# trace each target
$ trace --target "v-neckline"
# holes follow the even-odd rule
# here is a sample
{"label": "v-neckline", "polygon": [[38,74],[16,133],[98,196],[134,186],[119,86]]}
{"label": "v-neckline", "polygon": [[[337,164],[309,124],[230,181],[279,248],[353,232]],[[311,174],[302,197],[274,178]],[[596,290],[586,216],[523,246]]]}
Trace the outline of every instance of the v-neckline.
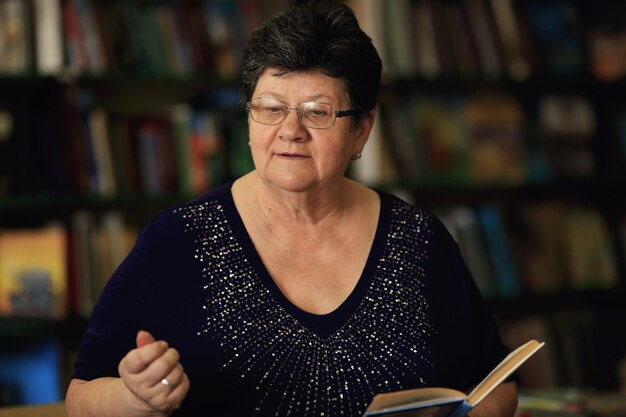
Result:
{"label": "v-neckline", "polygon": [[376,230],[364,267],[354,288],[342,303],[334,310],[325,314],[318,314],[309,312],[302,309],[289,300],[278,286],[267,269],[254,245],[241,216],[235,205],[231,187],[227,195],[228,212],[233,213],[232,226],[236,236],[241,239],[240,243],[249,260],[262,283],[280,306],[296,320],[306,328],[321,337],[328,337],[340,329],[353,314],[363,298],[374,275],[378,261],[382,252],[390,221],[389,217],[388,201],[381,192],[376,191],[379,197],[380,205]]}

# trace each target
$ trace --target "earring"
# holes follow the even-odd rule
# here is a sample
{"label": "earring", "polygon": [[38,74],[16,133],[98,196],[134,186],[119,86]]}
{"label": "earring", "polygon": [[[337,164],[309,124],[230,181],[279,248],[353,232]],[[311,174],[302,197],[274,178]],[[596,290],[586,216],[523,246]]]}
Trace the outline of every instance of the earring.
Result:
{"label": "earring", "polygon": [[352,154],[351,160],[354,161],[360,159],[362,155],[361,152],[358,152],[353,155]]}

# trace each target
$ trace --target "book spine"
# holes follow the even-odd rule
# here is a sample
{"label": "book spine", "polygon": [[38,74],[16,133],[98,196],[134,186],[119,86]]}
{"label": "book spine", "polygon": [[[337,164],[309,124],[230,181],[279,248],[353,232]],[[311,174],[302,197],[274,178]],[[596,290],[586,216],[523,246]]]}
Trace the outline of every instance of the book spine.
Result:
{"label": "book spine", "polygon": [[473,407],[471,404],[466,401],[463,401],[459,406],[448,415],[448,417],[463,417],[467,415],[467,414]]}
{"label": "book spine", "polygon": [[491,254],[491,257],[499,286],[500,295],[504,297],[514,297],[520,294],[520,286],[514,262],[511,255],[509,245],[500,214],[494,207],[485,206],[478,209],[478,217],[485,233],[486,240]]}
{"label": "book spine", "polygon": [[64,63],[63,52],[63,34],[61,5],[60,0],[35,0],[34,6],[35,16],[35,27],[37,66],[38,71],[42,74],[54,74],[60,72],[63,68]]}

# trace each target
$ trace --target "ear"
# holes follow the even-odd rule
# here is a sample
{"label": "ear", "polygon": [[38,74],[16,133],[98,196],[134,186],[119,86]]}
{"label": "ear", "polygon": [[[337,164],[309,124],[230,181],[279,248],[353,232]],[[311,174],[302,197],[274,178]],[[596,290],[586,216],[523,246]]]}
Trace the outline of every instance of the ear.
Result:
{"label": "ear", "polygon": [[356,137],[354,153],[362,152],[368,140],[374,125],[376,117],[376,112],[377,111],[373,110],[364,115],[356,132]]}

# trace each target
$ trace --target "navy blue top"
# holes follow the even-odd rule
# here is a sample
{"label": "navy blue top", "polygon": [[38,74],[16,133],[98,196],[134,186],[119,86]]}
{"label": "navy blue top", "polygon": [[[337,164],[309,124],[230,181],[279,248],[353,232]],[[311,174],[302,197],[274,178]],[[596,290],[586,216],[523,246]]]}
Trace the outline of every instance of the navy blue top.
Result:
{"label": "navy blue top", "polygon": [[279,290],[258,255],[234,205],[230,182],[183,206],[159,214],[142,231],[132,251],[109,280],[95,308],[82,341],[72,377],[88,380],[115,375],[122,356],[135,347],[136,331],[145,329],[177,349],[192,386],[181,408],[174,415],[203,416],[360,416],[376,393],[423,386],[443,386],[465,390],[477,383],[508,353],[450,234],[434,215],[380,191],[381,209],[374,241],[362,275],[352,293],[335,311],[324,315],[309,314],[291,303]]}

